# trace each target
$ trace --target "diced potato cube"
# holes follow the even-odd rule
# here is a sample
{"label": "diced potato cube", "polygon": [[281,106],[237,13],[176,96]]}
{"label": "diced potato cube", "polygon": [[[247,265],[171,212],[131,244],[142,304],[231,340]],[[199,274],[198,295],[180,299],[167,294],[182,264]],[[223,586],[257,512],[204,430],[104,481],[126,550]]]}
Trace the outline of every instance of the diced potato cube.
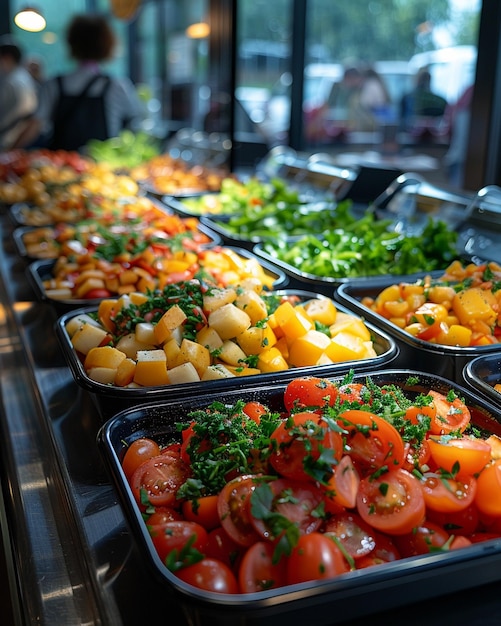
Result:
{"label": "diced potato cube", "polygon": [[94,347],[88,352],[84,361],[84,368],[87,370],[97,367],[104,367],[112,369],[117,369],[120,364],[126,357],[124,353],[118,349],[111,346]]}
{"label": "diced potato cube", "polygon": [[150,322],[140,322],[135,325],[134,333],[137,340],[138,341],[145,344],[156,345],[157,343],[155,333],[155,329],[154,325]]}
{"label": "diced potato cube", "polygon": [[134,333],[129,333],[129,334],[122,336],[116,344],[116,348],[123,352],[126,356],[135,360],[137,357],[137,352],[140,350],[151,350],[155,348],[155,345],[153,344],[144,343],[139,341]]}
{"label": "diced potato cube", "polygon": [[327,326],[333,324],[336,320],[337,310],[333,301],[329,298],[318,298],[309,301],[304,304],[304,309],[309,317],[313,320]]}
{"label": "diced potato cube", "polygon": [[272,347],[259,355],[257,367],[264,373],[275,372],[289,369],[288,365],[280,351],[276,347]]}
{"label": "diced potato cube", "polygon": [[249,367],[242,365],[235,366],[231,365],[227,365],[228,370],[232,373],[237,377],[247,376],[260,374],[261,370],[257,368]]}
{"label": "diced potato cube", "polygon": [[76,298],[84,298],[86,294],[92,290],[97,289],[104,289],[105,285],[104,280],[100,278],[89,278],[81,283],[76,289],[75,294]]}
{"label": "diced potato cube", "polygon": [[267,325],[263,327],[252,326],[236,337],[236,340],[238,344],[247,355],[258,354],[271,347],[276,344],[277,340],[273,330]]}
{"label": "diced potato cube", "polygon": [[262,298],[254,291],[245,291],[238,294],[235,303],[238,308],[246,312],[250,317],[252,325],[256,325],[260,321],[266,319],[268,314],[266,304]]}
{"label": "diced potato cube", "polygon": [[237,366],[243,362],[247,356],[245,352],[234,342],[230,340],[226,340],[221,347],[219,353],[219,359],[225,363],[232,365]]}
{"label": "diced potato cube", "polygon": [[234,288],[227,288],[223,289],[217,289],[209,290],[203,297],[203,308],[208,314],[224,305],[231,304],[236,300],[237,295]]}
{"label": "diced potato cube", "polygon": [[184,384],[192,382],[196,382],[200,381],[200,377],[194,365],[190,362],[186,362],[171,369],[170,368],[168,374],[169,376],[170,384]]}
{"label": "diced potato cube", "polygon": [[85,324],[71,337],[71,342],[74,348],[79,352],[86,355],[91,349],[100,345],[105,340],[109,333],[105,329],[97,327],[91,324]]}
{"label": "diced potato cube", "polygon": [[134,382],[143,386],[160,386],[170,384],[170,379],[167,370],[167,360],[165,352],[161,349],[156,350],[138,351],[136,366],[134,377]]}
{"label": "diced potato cube", "polygon": [[117,370],[113,368],[99,367],[94,367],[87,371],[87,376],[93,381],[107,385],[111,385],[114,384],[116,374]]}
{"label": "diced potato cube", "polygon": [[154,329],[157,344],[162,344],[167,340],[171,338],[172,331],[182,325],[186,321],[187,317],[183,310],[176,304],[169,308],[155,326]]}
{"label": "diced potato cube", "polygon": [[223,341],[219,335],[216,330],[208,326],[204,326],[200,331],[198,331],[196,336],[197,342],[204,346],[211,352],[213,352],[217,350],[223,345]]}
{"label": "diced potato cube", "polygon": [[235,377],[235,374],[222,364],[215,364],[207,367],[201,378],[202,381],[211,380],[220,380]]}
{"label": "diced potato cube", "polygon": [[249,316],[243,311],[232,304],[226,304],[209,313],[208,323],[211,328],[215,329],[223,341],[237,336],[242,332],[251,326],[251,321]]}
{"label": "diced potato cube", "polygon": [[208,349],[200,344],[191,340],[184,338],[181,344],[179,353],[175,363],[175,365],[179,365],[183,363],[192,362],[200,377],[205,370],[211,363],[211,357]]}
{"label": "diced potato cube", "polygon": [[90,324],[95,326],[99,328],[100,324],[93,318],[87,314],[79,314],[69,320],[66,324],[65,328],[67,333],[71,337],[85,324]]}

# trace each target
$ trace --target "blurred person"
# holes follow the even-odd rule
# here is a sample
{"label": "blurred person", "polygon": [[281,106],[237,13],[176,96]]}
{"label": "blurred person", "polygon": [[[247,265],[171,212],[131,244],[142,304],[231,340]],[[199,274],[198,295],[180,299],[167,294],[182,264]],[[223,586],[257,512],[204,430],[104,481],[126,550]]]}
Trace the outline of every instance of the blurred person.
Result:
{"label": "blurred person", "polygon": [[374,117],[375,126],[379,122],[388,121],[392,113],[392,103],[390,95],[386,85],[382,78],[374,68],[368,67],[363,73],[363,80],[360,92],[360,106]]}
{"label": "blurred person", "polygon": [[328,98],[322,110],[323,115],[327,116],[330,122],[345,124],[344,130],[348,131],[352,130],[359,131],[372,130],[374,125],[374,121],[372,116],[361,103],[361,97],[364,80],[363,74],[357,66],[350,66],[345,69],[342,80],[334,83]]}
{"label": "blurred person", "polygon": [[470,85],[462,94],[450,112],[451,139],[448,150],[444,157],[444,164],[446,168],[449,182],[454,186],[458,188],[462,188],[464,181],[464,171],[469,132],[471,113],[471,103],[473,95],[474,85]]}
{"label": "blurred person", "polygon": [[35,83],[28,71],[22,64],[23,56],[21,48],[11,36],[1,36],[0,41],[0,150],[4,151],[26,146],[23,139],[26,128],[31,124],[33,114],[37,106],[37,91]]}
{"label": "blurred person", "polygon": [[81,14],[73,17],[67,29],[66,39],[71,57],[76,63],[75,69],[69,73],[51,78],[43,83],[40,93],[40,103],[36,114],[37,127],[31,129],[32,139],[40,133],[40,139],[33,145],[44,145],[52,149],[79,150],[91,139],[104,140],[118,136],[124,128],[136,129],[144,116],[144,108],[130,79],[113,77],[102,71],[101,64],[111,59],[114,53],[117,41],[115,35],[106,19],[99,14]]}
{"label": "blurred person", "polygon": [[411,92],[404,95],[400,104],[400,113],[402,128],[407,129],[412,128],[416,118],[438,118],[443,117],[447,107],[447,101],[442,97],[431,90],[431,74],[427,68],[421,68],[417,73],[415,79],[415,85]]}
{"label": "blurred person", "polygon": [[42,58],[37,56],[31,56],[26,59],[25,66],[27,70],[30,74],[37,85],[41,85],[45,79],[44,64]]}

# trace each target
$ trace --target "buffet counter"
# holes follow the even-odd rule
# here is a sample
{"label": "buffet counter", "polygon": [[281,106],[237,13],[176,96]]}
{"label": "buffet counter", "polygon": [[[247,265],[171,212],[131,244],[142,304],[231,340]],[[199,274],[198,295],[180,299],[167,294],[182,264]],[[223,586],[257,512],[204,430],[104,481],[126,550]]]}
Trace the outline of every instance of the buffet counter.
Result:
{"label": "buffet counter", "polygon": [[[0,461],[5,515],[1,517],[7,559],[12,575],[14,625],[55,626],[88,625],[131,626],[156,622],[179,626],[195,626],[169,598],[168,593],[155,578],[129,528],[117,494],[106,471],[96,443],[96,437],[102,422],[91,396],[75,383],[62,355],[54,330],[58,314],[50,304],[38,302],[26,275],[26,263],[16,252],[12,237],[13,226],[5,212],[0,217],[1,246],[0,253],[0,365],[1,405]],[[372,624],[394,624],[404,619],[407,625],[452,623],[456,625],[499,624],[501,605],[497,582],[482,587],[482,571],[474,570],[475,589],[468,593],[428,600],[380,614],[373,614],[370,606],[366,607],[367,616],[351,624],[364,624],[369,616]],[[276,620],[277,625],[295,625],[294,614]],[[212,624],[222,626],[216,613]]]}

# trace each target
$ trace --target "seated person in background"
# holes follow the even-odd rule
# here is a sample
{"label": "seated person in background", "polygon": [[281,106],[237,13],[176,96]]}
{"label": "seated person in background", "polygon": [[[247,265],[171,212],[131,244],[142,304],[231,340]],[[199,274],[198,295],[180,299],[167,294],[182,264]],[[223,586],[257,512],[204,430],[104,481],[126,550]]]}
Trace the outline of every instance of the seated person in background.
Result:
{"label": "seated person in background", "polygon": [[443,117],[447,107],[447,101],[442,97],[432,92],[431,87],[431,76],[429,71],[425,68],[421,68],[416,75],[416,80],[414,89],[409,93],[403,96],[400,109],[401,115],[401,121],[403,129],[412,129],[416,118],[438,118]]}
{"label": "seated person in background", "polygon": [[37,106],[37,90],[36,85],[30,74],[22,64],[22,50],[10,36],[1,36],[0,41],[0,151],[24,147],[23,139],[24,133],[31,120]]}
{"label": "seated person in background", "polygon": [[118,136],[123,128],[135,129],[139,124],[144,114],[143,106],[131,81],[127,78],[116,78],[102,72],[100,65],[112,57],[116,43],[115,36],[104,16],[90,14],[76,15],[72,20],[67,31],[67,41],[71,56],[77,63],[77,67],[70,73],[44,81],[40,91],[40,104],[36,115],[38,126],[33,138],[40,134],[40,139],[33,145],[41,145],[52,149],[79,150],[91,139],[105,140],[109,138]]}
{"label": "seated person in background", "polygon": [[343,125],[343,130],[350,131],[364,131],[373,130],[374,126],[374,119],[370,111],[361,102],[362,91],[364,84],[364,74],[355,66],[346,68],[342,80],[333,85],[327,101],[325,105],[329,119],[339,123],[340,126]]}
{"label": "seated person in background", "polygon": [[374,68],[368,67],[364,72],[364,77],[360,94],[360,105],[374,117],[374,125],[376,128],[379,122],[391,120],[392,114],[392,103],[390,95],[384,81]]}

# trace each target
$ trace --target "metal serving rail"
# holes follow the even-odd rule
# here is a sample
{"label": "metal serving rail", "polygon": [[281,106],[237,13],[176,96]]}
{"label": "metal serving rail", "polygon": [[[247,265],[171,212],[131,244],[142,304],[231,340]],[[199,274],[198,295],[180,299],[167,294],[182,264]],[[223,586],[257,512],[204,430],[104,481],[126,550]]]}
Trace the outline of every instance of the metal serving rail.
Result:
{"label": "metal serving rail", "polygon": [[[62,355],[53,329],[58,313],[48,304],[38,302],[26,276],[26,261],[19,257],[12,238],[12,226],[7,214],[0,216],[1,245],[0,250],[0,475],[2,483],[3,506],[0,497],[0,519],[13,599],[13,621],[5,619],[5,607],[0,606],[0,623],[4,626],[142,626],[151,622],[174,626],[199,626],[184,617],[154,577],[131,533],[114,489],[104,467],[95,440],[102,422],[90,396],[75,383]],[[398,624],[404,614],[407,625],[452,623],[456,626],[498,624],[501,610],[497,583],[465,593],[420,603],[406,609],[370,616],[371,624]],[[290,615],[287,625],[298,626]],[[362,619],[350,623],[360,625],[368,623]]]}

